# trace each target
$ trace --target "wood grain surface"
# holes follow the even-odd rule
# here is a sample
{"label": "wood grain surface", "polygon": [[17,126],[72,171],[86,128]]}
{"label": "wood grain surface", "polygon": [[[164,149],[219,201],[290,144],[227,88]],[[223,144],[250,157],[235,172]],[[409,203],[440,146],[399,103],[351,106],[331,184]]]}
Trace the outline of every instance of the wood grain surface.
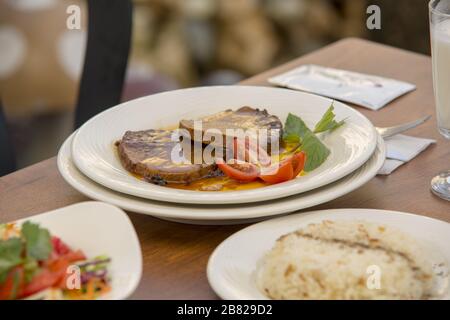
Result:
{"label": "wood grain surface", "polygon": [[[163,221],[144,215],[129,213],[138,234],[142,248],[144,267],[143,277],[137,290],[132,297],[138,299],[218,299],[207,283],[206,272],[206,264],[209,256],[217,245],[234,232],[246,226],[192,226]],[[380,111],[371,111],[363,108],[355,107],[364,114],[377,126],[388,126],[415,119],[430,114],[435,116],[430,57],[376,44],[363,40],[350,38],[346,39],[242,82],[246,85],[269,85],[266,81],[268,77],[302,64],[312,63],[394,78],[411,82],[417,85],[417,90],[398,99]],[[364,186],[345,196],[313,209],[340,208],[371,208],[404,211],[427,216],[450,222],[450,203],[439,199],[431,194],[429,187],[431,178],[439,171],[450,169],[450,143],[438,134],[436,126],[436,118],[407,134],[420,137],[437,139],[438,143],[428,149],[411,162],[402,166],[390,176],[375,178]],[[26,217],[79,202],[90,200],[67,185],[57,171],[56,159],[52,158],[4,177],[0,178],[0,223]]]}

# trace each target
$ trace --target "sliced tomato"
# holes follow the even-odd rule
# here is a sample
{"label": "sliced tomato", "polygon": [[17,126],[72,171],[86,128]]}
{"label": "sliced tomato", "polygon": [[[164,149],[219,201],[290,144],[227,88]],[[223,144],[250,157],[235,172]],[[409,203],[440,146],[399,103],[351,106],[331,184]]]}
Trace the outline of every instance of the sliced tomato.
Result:
{"label": "sliced tomato", "polygon": [[14,267],[9,273],[6,279],[0,286],[0,300],[9,300],[14,299],[20,295],[22,291],[24,282],[24,276],[23,267]]}
{"label": "sliced tomato", "polygon": [[69,262],[73,262],[82,260],[86,260],[86,257],[84,253],[80,250],[75,250],[77,251],[72,251],[64,255],[63,258],[67,260]]}
{"label": "sliced tomato", "polygon": [[52,261],[44,268],[39,271],[28,284],[26,284],[20,296],[21,297],[26,297],[39,292],[48,288],[58,285],[65,276],[69,263],[66,259],[63,258]]}
{"label": "sliced tomato", "polygon": [[291,180],[298,176],[302,170],[303,170],[306,158],[305,153],[301,152],[290,157],[285,159],[279,163],[272,166],[262,172],[263,174],[259,177],[264,181],[271,184],[275,184]]}
{"label": "sliced tomato", "polygon": [[306,162],[306,154],[303,152],[298,152],[300,153],[296,153],[292,158],[292,163],[294,174],[294,178],[298,176],[304,168],[304,166]]}
{"label": "sliced tomato", "polygon": [[71,250],[69,246],[62,241],[59,237],[53,236],[51,240],[52,241],[53,251],[58,255],[63,255],[68,253],[72,251]]}
{"label": "sliced tomato", "polygon": [[22,292],[21,297],[26,297],[51,287],[57,282],[57,276],[50,271],[48,269],[44,268],[33,278],[31,282],[27,284]]}
{"label": "sliced tomato", "polygon": [[273,165],[278,168],[273,168],[270,170],[274,171],[268,174],[264,174],[259,177],[265,182],[271,184],[275,184],[283,182],[288,181],[294,178],[294,172],[291,159],[287,159],[290,161],[283,161],[278,164]]}
{"label": "sliced tomato", "polygon": [[224,163],[223,161],[218,161],[217,164],[219,168],[223,173],[229,177],[238,181],[245,182],[251,182],[256,180],[259,176],[259,168],[255,165],[247,162],[231,164]]}

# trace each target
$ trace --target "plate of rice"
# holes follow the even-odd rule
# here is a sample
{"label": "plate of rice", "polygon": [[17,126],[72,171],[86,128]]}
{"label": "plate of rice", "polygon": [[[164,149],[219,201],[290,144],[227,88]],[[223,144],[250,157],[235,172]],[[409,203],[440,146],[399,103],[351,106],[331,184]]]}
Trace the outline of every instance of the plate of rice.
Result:
{"label": "plate of rice", "polygon": [[390,211],[367,209],[334,209],[328,210],[297,214],[255,224],[236,233],[219,245],[210,258],[207,270],[209,282],[215,292],[223,299],[330,300],[410,300],[449,299],[449,274],[448,261],[450,261],[450,224],[439,220],[412,214]]}

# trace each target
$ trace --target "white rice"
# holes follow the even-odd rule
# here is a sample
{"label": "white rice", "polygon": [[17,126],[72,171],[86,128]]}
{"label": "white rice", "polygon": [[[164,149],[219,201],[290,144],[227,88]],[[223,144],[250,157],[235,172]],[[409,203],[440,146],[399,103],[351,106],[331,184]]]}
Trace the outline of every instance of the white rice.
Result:
{"label": "white rice", "polygon": [[414,239],[394,228],[360,221],[325,221],[317,224],[311,224],[302,229],[284,236],[277,241],[274,247],[262,260],[257,270],[257,285],[264,294],[273,299],[424,299],[432,296],[433,273],[431,264],[427,259],[423,250]]}

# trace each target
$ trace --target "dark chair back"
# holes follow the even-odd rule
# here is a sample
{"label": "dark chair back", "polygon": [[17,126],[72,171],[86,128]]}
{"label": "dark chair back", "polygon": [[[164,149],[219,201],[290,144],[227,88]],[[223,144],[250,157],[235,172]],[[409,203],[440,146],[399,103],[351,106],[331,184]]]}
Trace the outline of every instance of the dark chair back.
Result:
{"label": "dark chair back", "polygon": [[10,139],[9,138],[7,130],[7,125],[3,110],[2,104],[0,99],[0,177],[9,173],[13,172],[15,169],[15,162],[14,155]]}
{"label": "dark chair back", "polygon": [[127,65],[131,39],[132,17],[132,4],[130,0],[90,0],[88,4],[88,38],[83,71],[80,85],[75,117],[75,128],[79,127],[90,118],[104,110],[120,103]]}
{"label": "dark chair back", "polygon": [[[75,114],[75,128],[79,127],[91,117],[104,110],[120,103],[127,65],[131,41],[132,19],[132,0],[89,0],[88,5],[88,37],[83,71],[79,87],[78,98]],[[14,155],[11,143],[8,137],[6,122],[0,100],[0,176],[10,173],[16,169]]]}

